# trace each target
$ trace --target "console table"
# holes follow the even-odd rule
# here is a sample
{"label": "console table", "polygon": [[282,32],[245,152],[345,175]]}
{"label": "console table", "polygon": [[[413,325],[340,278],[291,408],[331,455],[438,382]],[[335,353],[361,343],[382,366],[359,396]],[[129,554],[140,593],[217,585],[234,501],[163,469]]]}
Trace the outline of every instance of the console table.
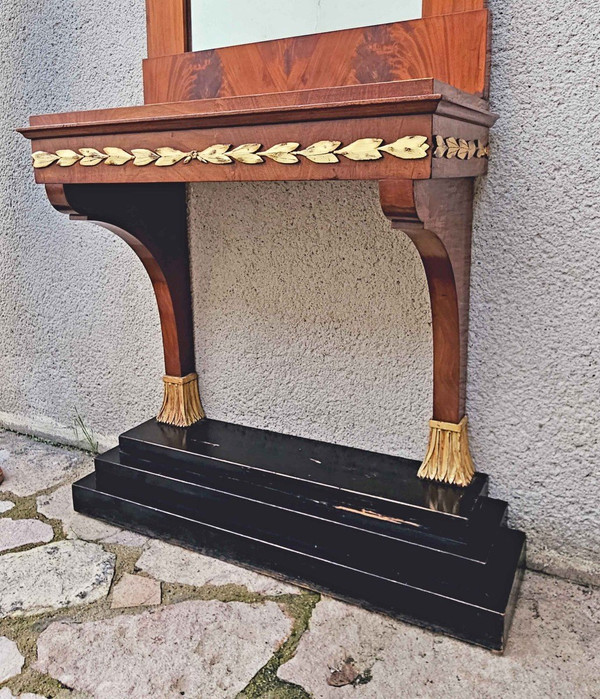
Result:
{"label": "console table", "polygon": [[[488,108],[489,13],[483,0],[423,0],[419,17],[410,20],[199,51],[190,51],[190,6],[183,0],[147,0],[149,58],[144,63],[144,106],[33,116],[21,133],[32,142],[34,174],[54,207],[76,219],[93,221],[114,232],[130,245],[150,275],[159,309],[165,360],[164,401],[157,418],[121,435],[119,447],[97,457],[95,472],[73,486],[76,510],[301,584],[497,650],[503,649],[524,558],[525,535],[506,526],[507,503],[487,497],[487,477],[475,471],[468,444],[465,398],[473,194],[474,179],[486,172],[489,153],[488,133],[496,118]],[[423,262],[431,301],[433,346],[433,402],[429,441],[423,463],[212,420],[204,414],[198,389],[193,340],[185,191],[188,182],[327,180],[378,180],[382,209],[394,228],[411,238]]]}

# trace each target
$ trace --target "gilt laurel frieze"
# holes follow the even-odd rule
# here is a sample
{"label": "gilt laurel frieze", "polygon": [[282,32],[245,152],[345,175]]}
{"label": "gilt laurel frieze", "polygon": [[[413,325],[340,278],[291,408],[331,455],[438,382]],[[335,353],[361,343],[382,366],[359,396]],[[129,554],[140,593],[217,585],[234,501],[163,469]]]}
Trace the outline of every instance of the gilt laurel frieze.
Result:
{"label": "gilt laurel frieze", "polygon": [[173,166],[179,163],[187,164],[195,160],[204,163],[224,165],[236,162],[251,165],[263,163],[267,159],[283,164],[296,164],[303,158],[315,163],[332,164],[341,162],[338,156],[354,161],[371,161],[381,159],[384,153],[403,160],[422,159],[426,157],[429,146],[426,136],[406,136],[386,145],[380,138],[363,138],[344,146],[340,141],[322,140],[302,149],[299,143],[293,142],[279,143],[264,150],[261,143],[247,143],[234,147],[230,144],[216,144],[202,150],[182,151],[169,147],[160,147],[155,149],[137,148],[128,151],[115,147],[105,147],[101,150],[84,146],[78,150],[64,149],[51,153],[43,151],[33,152],[33,168],[43,168],[56,164],[62,167],[77,165],[90,167],[100,165],[122,166],[130,162],[139,167],[150,165],[161,167]]}

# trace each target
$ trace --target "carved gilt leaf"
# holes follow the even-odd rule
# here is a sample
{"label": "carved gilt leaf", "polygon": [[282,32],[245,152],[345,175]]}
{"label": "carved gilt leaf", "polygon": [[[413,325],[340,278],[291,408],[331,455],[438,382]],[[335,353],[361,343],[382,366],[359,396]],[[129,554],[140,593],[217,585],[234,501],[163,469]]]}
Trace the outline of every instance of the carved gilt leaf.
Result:
{"label": "carved gilt leaf", "polygon": [[449,159],[456,157],[462,160],[469,160],[473,158],[483,158],[489,156],[489,145],[486,145],[481,139],[471,140],[461,138],[449,137],[445,138],[438,135],[435,138],[436,148],[434,152],[434,158],[441,158],[445,157]]}
{"label": "carved gilt leaf", "polygon": [[43,168],[47,167],[55,162],[59,159],[59,156],[53,153],[49,153],[41,151],[37,151],[32,154],[33,162],[33,167],[37,169]]}
{"label": "carved gilt leaf", "polygon": [[466,140],[462,138],[458,138],[458,143],[459,149],[458,147],[457,157],[462,160],[468,159],[472,157],[472,153],[470,149],[470,143]]}
{"label": "carved gilt leaf", "polygon": [[399,139],[393,143],[380,147],[379,150],[385,152],[402,159],[421,159],[426,157],[429,146],[426,142],[427,138],[423,136],[408,136]]}
{"label": "carved gilt leaf", "polygon": [[364,138],[356,141],[334,152],[338,155],[342,155],[347,158],[356,161],[366,161],[379,159],[383,157],[381,153],[378,149],[384,139],[370,138]]}
{"label": "carved gilt leaf", "polygon": [[287,164],[291,164],[299,162],[299,160],[293,152],[299,147],[300,143],[290,142],[276,144],[267,150],[260,153],[260,154],[273,160],[279,163]]}
{"label": "carved gilt leaf", "polygon": [[[406,136],[386,145],[382,145],[384,139],[366,138],[357,140],[339,149],[341,141],[325,140],[319,141],[301,150],[298,142],[281,142],[261,152],[259,143],[246,143],[233,148],[230,144],[216,144],[199,151],[193,150],[186,152],[169,147],[156,148],[156,152],[146,148],[133,149],[129,152],[119,147],[106,147],[101,151],[91,147],[80,148],[79,152],[69,149],[58,150],[55,154],[37,150],[33,155],[33,163],[35,168],[44,168],[56,163],[63,167],[68,167],[78,163],[84,166],[93,166],[103,163],[107,165],[120,166],[132,161],[138,167],[154,164],[159,167],[171,166],[181,162],[186,164],[196,159],[203,163],[226,164],[236,161],[247,164],[263,163],[265,157],[282,164],[300,163],[299,156],[316,163],[339,163],[338,154],[356,162],[381,159],[384,153],[403,159],[425,158],[429,147],[426,136]],[[463,139],[436,137],[435,157],[457,157],[464,159],[487,156],[490,148],[479,141],[468,141]]]}
{"label": "carved gilt leaf", "polygon": [[85,166],[96,166],[108,157],[106,154],[101,152],[94,148],[89,148],[80,148],[79,151],[84,157],[79,161],[80,165]]}
{"label": "carved gilt leaf", "polygon": [[311,145],[305,149],[295,152],[296,155],[300,155],[305,157],[312,162],[321,163],[335,163],[340,162],[333,152],[340,146],[341,142],[337,141],[333,141],[323,140]]}
{"label": "carved gilt leaf", "polygon": [[476,151],[476,157],[478,158],[482,158],[488,155],[488,146],[484,145],[482,141],[478,139],[475,143]]}
{"label": "carved gilt leaf", "polygon": [[107,165],[122,165],[128,162],[135,157],[122,149],[115,147],[106,147],[102,150],[109,156],[105,161]]}
{"label": "carved gilt leaf", "polygon": [[77,162],[82,159],[82,156],[76,152],[70,149],[61,149],[56,151],[56,155],[59,156],[58,165],[62,167],[69,167]]}
{"label": "carved gilt leaf", "polygon": [[247,144],[243,144],[235,148],[228,153],[229,156],[239,162],[247,164],[256,164],[265,162],[256,152],[261,148],[261,144],[255,143],[251,143]]}
{"label": "carved gilt leaf", "polygon": [[446,142],[444,138],[439,135],[435,136],[436,148],[434,153],[434,157],[439,158],[443,157],[446,153],[448,149],[446,145]]}
{"label": "carved gilt leaf", "polygon": [[159,155],[156,153],[148,149],[132,149],[132,153],[134,156],[134,160],[133,164],[137,166],[144,166],[149,164],[159,159]]}
{"label": "carved gilt leaf", "polygon": [[231,158],[225,154],[231,146],[231,144],[217,144],[212,146],[211,146],[202,151],[197,153],[196,156],[200,161],[216,164],[227,164],[232,162]]}
{"label": "carved gilt leaf", "polygon": [[452,137],[448,137],[446,140],[447,149],[448,149],[446,156],[449,160],[450,159],[456,156],[459,150],[459,144],[456,138]]}
{"label": "carved gilt leaf", "polygon": [[171,166],[192,155],[193,154],[184,152],[168,147],[164,147],[160,148],[157,148],[156,151],[160,157],[155,162],[156,166],[163,167]]}

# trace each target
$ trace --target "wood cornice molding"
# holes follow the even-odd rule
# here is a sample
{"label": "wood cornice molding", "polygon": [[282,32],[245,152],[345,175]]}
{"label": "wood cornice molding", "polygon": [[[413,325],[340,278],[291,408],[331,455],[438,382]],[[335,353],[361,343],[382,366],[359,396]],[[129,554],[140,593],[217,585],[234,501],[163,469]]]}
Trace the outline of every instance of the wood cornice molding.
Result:
{"label": "wood cornice molding", "polygon": [[231,126],[246,126],[317,121],[328,119],[353,119],[420,114],[435,114],[490,128],[498,117],[490,112],[486,102],[473,96],[466,95],[439,81],[428,79],[300,91],[284,93],[185,102],[35,116],[30,118],[30,126],[18,130],[27,138],[33,139],[128,133],[138,133],[211,128]]}

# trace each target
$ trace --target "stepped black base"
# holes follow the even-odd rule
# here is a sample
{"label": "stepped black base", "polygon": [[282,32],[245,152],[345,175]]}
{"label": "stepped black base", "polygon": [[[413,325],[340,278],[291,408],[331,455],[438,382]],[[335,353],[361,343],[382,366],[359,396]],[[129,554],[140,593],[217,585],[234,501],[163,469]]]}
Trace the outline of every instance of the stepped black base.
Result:
{"label": "stepped black base", "polygon": [[498,651],[503,649],[524,561],[525,534],[506,528],[506,503],[487,497],[487,477],[478,473],[467,489],[425,482],[416,477],[418,462],[206,419],[188,428],[174,428],[150,421],[120,436],[120,446],[95,459],[95,472],[73,485],[75,509],[84,514],[234,562]]}

